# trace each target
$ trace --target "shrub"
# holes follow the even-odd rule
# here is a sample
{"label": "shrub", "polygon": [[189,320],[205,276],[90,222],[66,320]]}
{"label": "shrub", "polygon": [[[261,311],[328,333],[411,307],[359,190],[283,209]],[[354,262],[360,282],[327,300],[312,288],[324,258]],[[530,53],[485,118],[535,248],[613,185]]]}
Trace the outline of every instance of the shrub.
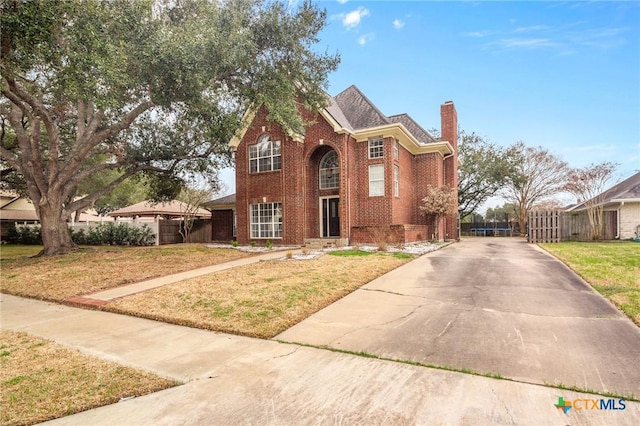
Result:
{"label": "shrub", "polygon": [[88,230],[84,229],[75,230],[71,229],[72,238],[76,244],[85,245],[124,245],[139,246],[154,245],[155,237],[151,229],[146,225],[139,227],[128,226],[124,223],[117,224],[113,223],[102,223],[96,226],[88,228]]}
{"label": "shrub", "polygon": [[42,245],[41,230],[40,225],[18,225],[12,224],[9,228],[7,232],[7,240],[9,243],[29,245]]}
{"label": "shrub", "polygon": [[270,239],[267,239],[265,242],[265,247],[269,249],[271,249],[273,245]]}
{"label": "shrub", "polygon": [[232,247],[238,247],[238,241],[236,240],[231,240],[231,243]]}

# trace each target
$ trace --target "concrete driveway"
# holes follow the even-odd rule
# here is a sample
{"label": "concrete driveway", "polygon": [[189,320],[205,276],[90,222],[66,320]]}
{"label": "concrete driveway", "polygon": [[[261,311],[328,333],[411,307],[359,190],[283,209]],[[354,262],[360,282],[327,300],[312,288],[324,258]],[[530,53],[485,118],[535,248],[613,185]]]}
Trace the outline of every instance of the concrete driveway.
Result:
{"label": "concrete driveway", "polygon": [[276,337],[277,340],[329,347],[356,352],[361,351],[389,359],[414,361],[429,365],[446,366],[483,373],[492,373],[529,383],[561,384],[599,391],[640,395],[640,329],[569,269],[546,252],[520,239],[500,238],[470,238],[433,253],[428,254],[372,282]]}

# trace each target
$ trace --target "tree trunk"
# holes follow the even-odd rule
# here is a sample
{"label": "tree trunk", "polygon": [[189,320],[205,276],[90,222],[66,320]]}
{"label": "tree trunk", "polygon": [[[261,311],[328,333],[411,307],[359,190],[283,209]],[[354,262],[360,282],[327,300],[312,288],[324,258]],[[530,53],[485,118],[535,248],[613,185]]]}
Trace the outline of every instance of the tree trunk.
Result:
{"label": "tree trunk", "polygon": [[434,218],[435,238],[435,240],[439,242],[440,240],[440,231],[442,215],[435,215]]}
{"label": "tree trunk", "polygon": [[520,230],[520,236],[524,236],[528,234],[527,225],[527,208],[522,205],[519,206],[518,222]]}
{"label": "tree trunk", "polygon": [[38,210],[41,226],[41,232],[44,248],[38,255],[49,256],[64,254],[78,249],[77,245],[72,241],[66,220],[68,214],[64,208],[58,203],[48,201],[40,204]]}

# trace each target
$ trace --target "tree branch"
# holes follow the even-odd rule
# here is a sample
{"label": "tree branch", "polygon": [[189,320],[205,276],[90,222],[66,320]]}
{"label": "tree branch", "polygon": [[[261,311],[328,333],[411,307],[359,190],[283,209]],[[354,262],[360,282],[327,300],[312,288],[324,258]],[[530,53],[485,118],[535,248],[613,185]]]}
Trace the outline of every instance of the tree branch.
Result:
{"label": "tree branch", "polygon": [[119,177],[113,181],[111,183],[88,195],[69,204],[69,211],[74,211],[83,210],[91,206],[98,199],[102,196],[108,193],[114,189],[121,183],[128,178],[137,173],[141,171],[144,168],[133,168],[126,171]]}

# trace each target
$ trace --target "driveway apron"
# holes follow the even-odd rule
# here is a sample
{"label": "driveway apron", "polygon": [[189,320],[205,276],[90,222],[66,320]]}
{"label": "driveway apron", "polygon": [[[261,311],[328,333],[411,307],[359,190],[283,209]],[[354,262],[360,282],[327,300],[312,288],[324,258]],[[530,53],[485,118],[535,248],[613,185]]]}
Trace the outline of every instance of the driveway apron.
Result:
{"label": "driveway apron", "polygon": [[276,337],[277,340],[329,347],[354,352],[364,352],[389,359],[415,361],[423,364],[466,369],[485,374],[496,374],[524,382],[572,386],[603,392],[640,396],[640,329],[572,271],[543,250],[520,239],[502,238],[469,238],[438,251],[423,256],[377,279]]}

